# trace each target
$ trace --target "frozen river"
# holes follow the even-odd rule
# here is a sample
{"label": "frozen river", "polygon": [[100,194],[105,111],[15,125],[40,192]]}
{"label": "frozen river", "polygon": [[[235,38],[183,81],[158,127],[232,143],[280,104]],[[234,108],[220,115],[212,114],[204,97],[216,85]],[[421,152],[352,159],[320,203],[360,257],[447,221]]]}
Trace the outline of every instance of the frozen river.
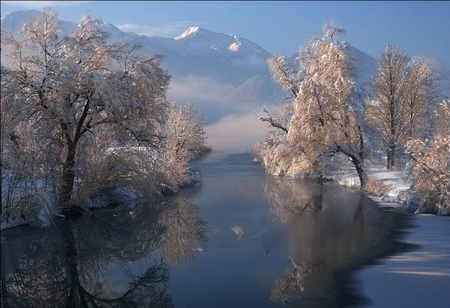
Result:
{"label": "frozen river", "polygon": [[[406,262],[402,256],[419,258],[423,243],[410,240],[407,233],[415,220],[414,216],[382,210],[369,198],[334,184],[319,185],[311,182],[267,176],[261,166],[252,163],[246,154],[218,155],[213,154],[194,164],[203,176],[203,185],[187,189],[159,204],[125,204],[117,208],[99,210],[78,220],[37,232],[33,229],[19,227],[2,232],[2,307],[240,307],[366,307],[376,303],[380,307],[393,307],[383,293],[401,297],[406,292],[415,292],[404,287],[379,268],[388,266],[393,271],[400,271],[391,262]],[[424,276],[428,285],[439,284],[441,289],[449,285],[448,271],[437,275],[416,275],[417,280]],[[428,269],[429,273],[442,272],[442,263],[439,268]],[[448,244],[437,253],[448,254]]]}

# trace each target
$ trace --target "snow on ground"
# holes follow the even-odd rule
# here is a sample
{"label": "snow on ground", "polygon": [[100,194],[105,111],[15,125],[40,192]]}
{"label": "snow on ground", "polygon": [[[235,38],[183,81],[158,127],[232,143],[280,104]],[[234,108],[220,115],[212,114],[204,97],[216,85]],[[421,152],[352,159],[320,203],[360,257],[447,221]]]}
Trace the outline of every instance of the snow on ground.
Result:
{"label": "snow on ground", "polygon": [[404,177],[404,171],[389,171],[384,168],[374,167],[369,169],[369,177],[371,176],[381,181],[385,184],[392,187],[386,192],[381,200],[385,200],[388,198],[393,201],[406,201],[401,199],[401,194],[405,192],[405,191],[409,191],[411,187],[411,183],[407,181]]}
{"label": "snow on ground", "polygon": [[[368,179],[377,179],[390,188],[381,196],[368,196],[377,202],[388,202],[402,204],[406,208],[406,204],[410,195],[411,184],[406,177],[404,170],[400,169],[387,170],[382,164],[378,163],[366,164]],[[342,185],[350,187],[359,187],[360,183],[357,173],[353,165],[340,158],[333,161],[327,169],[330,170],[328,177],[332,178]]]}

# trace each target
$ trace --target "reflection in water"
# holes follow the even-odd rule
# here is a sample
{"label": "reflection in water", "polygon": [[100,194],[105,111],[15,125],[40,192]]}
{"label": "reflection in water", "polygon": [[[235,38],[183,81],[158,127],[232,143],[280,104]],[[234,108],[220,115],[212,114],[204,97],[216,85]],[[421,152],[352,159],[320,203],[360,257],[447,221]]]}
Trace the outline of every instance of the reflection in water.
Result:
{"label": "reflection in water", "polygon": [[[330,294],[334,290],[345,290],[344,286],[332,286],[344,282],[337,279],[339,270],[349,268],[355,262],[357,258],[370,250],[379,233],[377,227],[381,217],[381,212],[368,198],[357,192],[342,192],[345,188],[332,184],[323,185],[301,180],[289,180],[272,177],[268,177],[265,184],[265,194],[271,205],[270,211],[273,219],[284,223],[288,229],[289,243],[288,253],[290,261],[290,265],[283,275],[275,281],[272,291],[272,299],[277,302],[289,303],[299,307],[338,307],[344,306],[337,294]],[[362,305],[368,303],[368,299],[358,295],[358,288],[353,288],[354,294],[346,295],[346,300],[351,300],[353,304]],[[346,278],[345,284],[353,283]]]}
{"label": "reflection in water", "polygon": [[237,225],[233,225],[231,228],[233,233],[236,235],[237,239],[241,239],[244,234],[244,232],[241,226]]}
{"label": "reflection in water", "polygon": [[[291,259],[291,267],[286,270],[283,276],[276,280],[274,287],[272,291],[272,298],[273,300],[287,303],[295,301],[298,299],[299,294],[304,291],[304,281],[306,277],[319,268],[324,268],[325,264],[322,262],[297,262],[293,259]],[[295,295],[297,298],[292,299]]]}
{"label": "reflection in water", "polygon": [[182,198],[175,198],[158,205],[140,205],[128,210],[124,205],[114,209],[95,211],[90,217],[83,217],[76,221],[64,221],[61,227],[49,230],[48,238],[33,243],[30,249],[25,253],[16,269],[1,281],[2,307],[164,307],[173,307],[171,298],[167,293],[169,276],[168,265],[185,260],[192,259],[199,250],[201,242],[205,239],[207,224],[200,218],[198,207]]}
{"label": "reflection in water", "polygon": [[[200,164],[205,179],[202,186],[181,191],[176,198],[160,204],[99,210],[61,227],[47,230],[47,237],[33,243],[16,268],[7,272],[2,281],[2,307],[172,307],[268,307],[337,307],[366,306],[369,302],[353,272],[362,266],[378,262],[383,258],[413,248],[402,242],[402,236],[411,217],[400,213],[382,211],[368,198],[331,183],[322,186],[311,182],[265,176],[263,169],[249,161],[245,154],[223,159],[217,164]],[[200,204],[201,210],[181,196]],[[210,239],[204,243],[206,231]],[[17,255],[7,250],[8,255]]]}
{"label": "reflection in water", "polygon": [[271,206],[271,212],[272,216],[275,220],[283,222],[300,215],[306,211],[317,211],[321,209],[323,204],[323,191],[316,183],[309,181],[271,177],[267,177],[264,190],[265,195]]}

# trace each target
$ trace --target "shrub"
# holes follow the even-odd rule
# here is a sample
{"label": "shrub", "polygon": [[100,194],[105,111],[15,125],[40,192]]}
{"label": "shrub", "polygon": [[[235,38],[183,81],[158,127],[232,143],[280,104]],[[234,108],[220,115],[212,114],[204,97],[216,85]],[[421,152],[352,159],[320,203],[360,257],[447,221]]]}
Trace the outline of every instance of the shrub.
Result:
{"label": "shrub", "polygon": [[386,184],[382,181],[376,178],[369,178],[364,189],[365,192],[376,196],[382,196],[392,188],[393,184]]}

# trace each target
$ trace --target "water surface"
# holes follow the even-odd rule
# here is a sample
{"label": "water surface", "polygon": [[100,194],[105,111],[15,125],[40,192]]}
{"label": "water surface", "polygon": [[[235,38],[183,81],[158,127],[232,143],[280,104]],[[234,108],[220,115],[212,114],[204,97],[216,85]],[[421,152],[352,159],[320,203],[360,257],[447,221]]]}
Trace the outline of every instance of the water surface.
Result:
{"label": "water surface", "polygon": [[[98,210],[75,221],[63,222],[45,231],[43,235],[24,243],[27,249],[21,251],[11,246],[2,247],[2,307],[228,307],[334,307],[367,306],[371,300],[363,295],[353,272],[363,265],[376,263],[378,259],[407,247],[394,243],[400,232],[400,217],[385,214],[369,199],[357,192],[332,184],[319,185],[313,182],[267,176],[261,166],[251,162],[246,153],[221,157],[208,157],[193,164],[203,175],[203,185],[183,190],[177,195],[157,204],[150,204],[144,201],[137,204],[125,204],[113,209]],[[4,257],[23,254],[17,262],[3,262]],[[14,242],[19,236],[5,234],[6,244]]]}

